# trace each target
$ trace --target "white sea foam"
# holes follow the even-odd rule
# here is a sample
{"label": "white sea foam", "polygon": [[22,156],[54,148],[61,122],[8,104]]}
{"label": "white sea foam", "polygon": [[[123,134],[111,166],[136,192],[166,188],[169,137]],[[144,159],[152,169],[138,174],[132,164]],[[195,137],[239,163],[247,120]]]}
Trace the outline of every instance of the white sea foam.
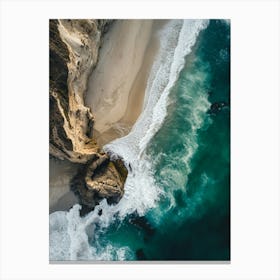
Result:
{"label": "white sea foam", "polygon": [[[80,217],[79,211],[81,206],[76,204],[69,212],[59,211],[50,214],[50,247],[49,256],[50,260],[126,260],[131,258],[133,254],[128,247],[116,247],[109,243],[105,245],[99,244],[97,236],[95,236],[96,241],[92,247],[90,244],[90,240],[94,235],[96,225],[103,227],[107,227],[113,218],[112,213],[112,206],[108,206],[106,201],[104,199],[96,209],[84,217]],[[99,209],[103,209],[102,217],[97,214]]]}
{"label": "white sea foam", "polygon": [[[162,185],[166,186],[165,191],[165,195],[169,200],[169,208],[164,211],[160,208],[156,215],[159,217],[163,217],[166,212],[176,206],[176,202],[174,198],[174,192],[178,190],[185,192],[188,180],[188,176],[191,172],[191,161],[198,147],[197,132],[203,125],[207,125],[211,123],[211,119],[204,116],[211,105],[210,104],[207,98],[207,94],[203,92],[196,91],[191,93],[197,96],[193,96],[186,94],[186,98],[191,99],[192,109],[188,110],[189,115],[186,114],[185,118],[186,122],[189,122],[190,128],[189,130],[179,135],[180,141],[183,145],[183,151],[181,150],[178,152],[173,152],[172,155],[168,155],[162,154],[158,155],[158,161],[163,156],[168,157],[168,163],[160,169],[160,174]],[[160,218],[158,218],[155,220],[160,221]]]}
{"label": "white sea foam", "polygon": [[147,131],[146,132],[140,142],[140,149],[142,153],[153,136],[158,130],[161,126],[166,116],[168,96],[171,90],[178,78],[180,72],[184,66],[185,62],[185,56],[191,52],[191,49],[194,44],[199,33],[203,29],[207,27],[208,21],[202,20],[187,20],[183,22],[178,41],[174,54],[169,63],[167,62],[166,68],[171,69],[164,72],[169,72],[167,81],[169,81],[162,92],[158,87],[158,86],[162,80],[162,75],[161,71],[157,72],[156,78],[153,83],[156,85],[156,89],[152,88],[152,95],[158,97],[157,103],[153,106],[152,115],[152,119]]}
{"label": "white sea foam", "polygon": [[[96,227],[107,228],[116,218],[121,219],[130,214],[136,212],[141,216],[145,214],[147,210],[156,206],[157,201],[163,192],[154,182],[151,161],[145,151],[149,142],[162,125],[167,113],[166,108],[168,104],[168,96],[184,65],[186,56],[191,50],[200,31],[207,26],[208,20],[172,20],[158,33],[160,49],[151,70],[145,94],[143,111],[129,134],[108,144],[104,148],[112,158],[122,158],[129,172],[126,180],[124,196],[117,205],[110,205],[104,200],[91,212],[86,217],[80,218],[79,213],[79,206],[75,205],[69,212],[55,212],[50,215],[50,260],[99,260],[128,259],[134,255],[127,247],[116,247],[109,244],[104,247],[99,242]],[[96,213],[102,208],[102,216]],[[93,246],[89,245],[92,241]]]}
{"label": "white sea foam", "polygon": [[119,204],[119,211],[122,216],[135,211],[141,216],[149,209],[155,206],[159,198],[162,191],[154,182],[150,160],[145,151],[148,144],[152,138],[161,126],[167,114],[168,96],[177,79],[180,72],[184,66],[185,62],[185,56],[190,53],[193,46],[200,31],[208,25],[208,20],[175,20],[171,22],[162,30],[158,34],[161,47],[153,65],[145,94],[144,107],[143,111],[130,133],[125,137],[116,140],[106,145],[104,149],[113,157],[121,157],[131,167],[131,171],[126,181],[125,188],[125,195]]}

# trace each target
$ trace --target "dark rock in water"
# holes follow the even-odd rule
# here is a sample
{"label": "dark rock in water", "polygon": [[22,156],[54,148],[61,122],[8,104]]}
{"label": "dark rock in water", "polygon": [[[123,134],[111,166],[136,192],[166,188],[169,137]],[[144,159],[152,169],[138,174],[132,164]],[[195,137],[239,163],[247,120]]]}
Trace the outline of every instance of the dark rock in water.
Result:
{"label": "dark rock in water", "polygon": [[222,110],[224,108],[229,106],[230,105],[226,102],[216,102],[212,104],[209,110],[210,115],[211,114],[215,114]]}
{"label": "dark rock in water", "polygon": [[82,166],[78,172],[71,181],[70,184],[71,190],[76,194],[79,199],[79,203],[84,206],[88,206],[86,207],[92,209],[96,206],[95,205],[105,198],[109,204],[113,204],[118,202],[123,195],[124,191],[124,184],[127,175],[127,171],[124,165],[121,160],[114,161],[110,161],[109,157],[104,153],[103,154],[99,153],[99,155],[95,155],[95,157],[92,161],[87,164]]}
{"label": "dark rock in water", "polygon": [[137,261],[138,260],[147,260],[147,259],[142,248],[140,250],[139,248],[136,252]]}
{"label": "dark rock in water", "polygon": [[98,214],[100,217],[102,214],[102,209],[99,209]]}
{"label": "dark rock in water", "polygon": [[140,217],[137,215],[133,215],[129,220],[130,223],[143,230],[148,237],[150,237],[154,235],[155,234],[155,230],[150,224],[146,218],[144,216]]}
{"label": "dark rock in water", "polygon": [[80,210],[80,216],[83,217],[89,213],[89,212],[93,211],[94,208],[93,207],[89,207],[85,205],[82,205],[82,208]]}

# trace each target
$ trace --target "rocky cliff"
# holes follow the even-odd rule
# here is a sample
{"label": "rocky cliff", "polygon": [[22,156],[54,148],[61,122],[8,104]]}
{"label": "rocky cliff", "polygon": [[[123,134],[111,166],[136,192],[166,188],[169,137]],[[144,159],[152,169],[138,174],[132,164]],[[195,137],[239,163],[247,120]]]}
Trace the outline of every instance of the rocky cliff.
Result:
{"label": "rocky cliff", "polygon": [[50,67],[49,78],[50,82],[49,93],[50,109],[49,124],[49,149],[50,155],[63,160],[68,160],[75,163],[80,163],[81,167],[79,172],[72,181],[72,189],[79,197],[81,203],[89,207],[93,207],[100,199],[105,198],[110,202],[117,202],[123,194],[123,188],[127,173],[126,168],[120,160],[113,162],[108,157],[97,144],[93,136],[94,117],[91,111],[84,103],[84,96],[87,86],[88,79],[98,60],[98,52],[102,42],[102,36],[107,30],[112,21],[105,20],[50,20],[50,39],[49,44],[50,54]]}

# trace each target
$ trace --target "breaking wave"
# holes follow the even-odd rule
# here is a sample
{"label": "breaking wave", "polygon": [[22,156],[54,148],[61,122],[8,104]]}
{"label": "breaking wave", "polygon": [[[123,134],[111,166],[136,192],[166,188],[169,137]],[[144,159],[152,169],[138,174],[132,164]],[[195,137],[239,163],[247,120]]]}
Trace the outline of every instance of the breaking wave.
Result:
{"label": "breaking wave", "polygon": [[[104,200],[91,212],[84,217],[80,217],[79,212],[80,206],[76,205],[68,212],[61,211],[50,214],[50,260],[127,260],[135,258],[134,253],[127,247],[116,247],[108,243],[104,246],[98,237],[100,233],[117,219],[122,220],[128,215],[136,212],[139,216],[143,216],[149,209],[156,207],[157,203],[164,191],[155,182],[152,161],[146,151],[148,144],[163,124],[167,114],[168,97],[179,75],[185,64],[185,57],[190,53],[200,31],[208,26],[208,20],[172,20],[157,34],[160,44],[160,48],[150,73],[144,99],[143,111],[129,134],[106,145],[103,149],[113,158],[122,158],[129,172],[126,180],[124,196],[117,205],[110,205]],[[102,208],[102,216],[97,214]]]}

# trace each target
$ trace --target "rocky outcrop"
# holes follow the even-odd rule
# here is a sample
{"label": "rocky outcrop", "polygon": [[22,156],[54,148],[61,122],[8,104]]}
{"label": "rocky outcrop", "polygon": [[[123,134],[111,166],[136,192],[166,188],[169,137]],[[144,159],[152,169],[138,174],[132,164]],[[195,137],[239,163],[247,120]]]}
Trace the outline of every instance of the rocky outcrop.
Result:
{"label": "rocky outcrop", "polygon": [[89,207],[93,207],[100,199],[105,198],[110,202],[117,202],[123,194],[123,189],[124,183],[127,173],[126,169],[120,160],[115,162],[111,161],[98,145],[94,138],[93,132],[94,122],[94,117],[91,111],[84,103],[84,95],[86,91],[88,79],[98,60],[98,53],[102,40],[102,36],[106,31],[111,21],[105,20],[50,20],[50,70],[49,77],[50,81],[49,94],[50,105],[49,148],[50,155],[63,160],[68,160],[74,163],[81,163],[81,168],[79,172],[72,181],[72,188],[79,198],[81,203]]}
{"label": "rocky outcrop", "polygon": [[109,204],[118,202],[122,196],[124,192],[123,186],[127,175],[127,171],[121,160],[114,161],[110,161],[109,157],[105,154],[99,154],[91,161],[85,166],[81,168],[71,182],[71,188],[74,193],[79,197],[80,204],[87,207],[88,210],[92,210],[97,203],[104,198],[106,198]]}
{"label": "rocky outcrop", "polygon": [[[64,122],[63,116],[67,116],[69,105],[67,79],[68,81],[68,71],[67,64],[69,61],[69,52],[66,45],[61,40],[57,26],[57,20],[50,20],[49,29],[49,34],[50,38],[49,45],[49,60],[50,64],[49,69],[49,106],[50,110],[49,125],[49,141],[50,149],[49,147],[50,154],[62,159],[69,157],[67,151],[73,150],[72,142],[68,138],[63,128]],[[60,109],[62,109],[64,113],[62,116]]]}
{"label": "rocky outcrop", "polygon": [[84,94],[86,90],[88,78],[97,62],[98,56],[98,51],[101,44],[102,35],[106,30],[110,21],[102,20],[50,20],[50,154],[61,159],[67,159],[72,162],[81,163],[85,163],[92,158],[93,154],[99,152],[100,150],[96,142],[92,136],[92,130],[94,123],[94,118],[89,108],[84,105]]}

